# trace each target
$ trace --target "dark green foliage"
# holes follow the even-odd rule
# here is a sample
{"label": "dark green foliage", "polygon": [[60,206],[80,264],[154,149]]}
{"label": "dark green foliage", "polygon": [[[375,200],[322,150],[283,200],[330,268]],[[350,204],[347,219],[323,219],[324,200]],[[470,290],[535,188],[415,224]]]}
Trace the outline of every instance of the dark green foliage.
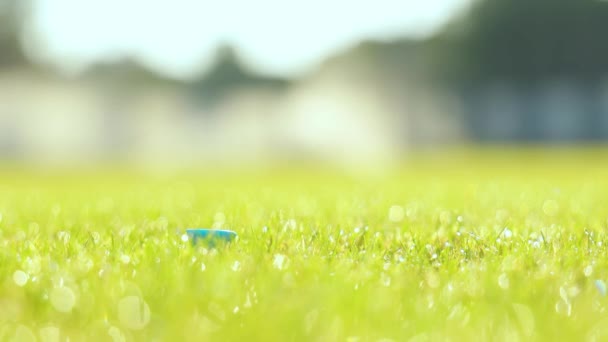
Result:
{"label": "dark green foliage", "polygon": [[526,82],[556,77],[563,77],[585,81],[595,80],[608,73],[608,44],[604,35],[608,30],[608,3],[599,1],[581,0],[489,0],[481,2],[473,8],[466,22],[467,28],[459,38],[458,62],[459,76],[473,81],[502,80]]}
{"label": "dark green foliage", "polygon": [[26,0],[21,1],[13,0],[0,0],[0,68],[26,63],[26,59],[23,53],[19,39],[21,23],[26,13],[28,6],[28,1]]}

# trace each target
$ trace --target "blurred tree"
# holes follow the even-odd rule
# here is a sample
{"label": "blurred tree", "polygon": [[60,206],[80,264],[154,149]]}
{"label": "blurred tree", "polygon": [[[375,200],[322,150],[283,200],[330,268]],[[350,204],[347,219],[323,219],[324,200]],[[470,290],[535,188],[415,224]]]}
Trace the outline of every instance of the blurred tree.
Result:
{"label": "blurred tree", "polygon": [[9,67],[19,65],[26,64],[27,60],[25,56],[19,39],[23,23],[29,10],[30,2],[27,0],[0,0],[0,68]]}
{"label": "blurred tree", "polygon": [[322,64],[320,70],[341,68],[348,69],[348,75],[355,81],[364,81],[379,77],[384,80],[402,79],[407,77],[411,78],[415,75],[426,74],[426,51],[424,43],[416,40],[402,39],[388,42],[368,41],[364,41],[353,48],[330,58]]}
{"label": "blurred tree", "polygon": [[467,18],[460,22],[463,26],[458,35],[451,35],[447,30],[444,34],[445,41],[450,41],[444,58],[451,58],[445,63],[451,68],[455,68],[459,79],[474,82],[493,80],[514,81],[519,83],[538,81],[548,78],[561,77],[583,81],[594,81],[608,74],[608,43],[603,35],[608,31],[608,2],[593,0],[480,0],[472,9]]}
{"label": "blurred tree", "polygon": [[223,96],[233,91],[246,87],[269,88],[275,90],[280,90],[284,88],[288,85],[288,81],[282,78],[257,75],[252,72],[243,66],[236,51],[231,46],[222,46],[217,50],[214,64],[208,72],[192,82],[190,86],[197,98],[209,104],[215,103],[221,100]]}

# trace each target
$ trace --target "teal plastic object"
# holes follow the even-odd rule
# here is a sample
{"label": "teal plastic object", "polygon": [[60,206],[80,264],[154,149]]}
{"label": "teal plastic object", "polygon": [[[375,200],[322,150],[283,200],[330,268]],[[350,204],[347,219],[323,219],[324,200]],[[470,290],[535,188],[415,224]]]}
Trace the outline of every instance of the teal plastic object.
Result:
{"label": "teal plastic object", "polygon": [[187,229],[186,232],[193,245],[204,244],[210,247],[215,247],[218,243],[228,243],[234,240],[237,236],[236,232],[230,230],[210,229],[204,229],[200,228],[198,229]]}

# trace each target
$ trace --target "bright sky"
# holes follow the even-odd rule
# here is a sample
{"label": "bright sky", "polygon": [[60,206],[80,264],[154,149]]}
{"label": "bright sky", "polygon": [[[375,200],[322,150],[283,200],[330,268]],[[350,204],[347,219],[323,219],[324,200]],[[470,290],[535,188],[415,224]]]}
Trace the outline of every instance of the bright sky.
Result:
{"label": "bright sky", "polygon": [[35,53],[44,60],[50,60],[67,69],[77,69],[93,61],[111,59],[127,54],[135,56],[148,65],[164,73],[178,77],[185,77],[208,66],[217,46],[224,42],[235,45],[251,66],[260,71],[273,74],[294,75],[312,68],[325,58],[364,39],[388,39],[400,36],[425,36],[440,26],[469,0],[195,0],[38,0],[38,9],[34,18],[35,29],[46,44],[36,46]]}

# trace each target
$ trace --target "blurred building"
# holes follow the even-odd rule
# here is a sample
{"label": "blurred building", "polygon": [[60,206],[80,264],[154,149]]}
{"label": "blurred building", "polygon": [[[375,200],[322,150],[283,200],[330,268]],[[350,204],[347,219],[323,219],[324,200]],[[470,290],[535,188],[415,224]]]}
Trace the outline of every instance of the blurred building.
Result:
{"label": "blurred building", "polygon": [[250,71],[234,50],[228,47],[219,48],[214,66],[205,73],[187,81],[170,79],[151,72],[135,60],[126,59],[93,66],[81,75],[67,77],[28,61],[19,43],[19,20],[0,20],[0,158],[5,159],[48,162],[58,161],[121,160],[150,162],[241,161],[268,159],[294,159],[356,161],[381,161],[392,160],[420,147],[446,145],[465,142],[572,142],[608,139],[608,45],[600,34],[608,31],[608,3],[588,0],[476,1],[465,16],[457,18],[441,32],[425,40],[402,39],[388,42],[364,42],[330,58],[315,70],[295,80],[263,75]]}
{"label": "blurred building", "polygon": [[350,61],[351,55],[340,56],[300,80],[291,80],[255,75],[244,68],[235,53],[223,48],[215,65],[208,73],[188,82],[161,78],[130,59],[97,65],[77,77],[65,77],[26,64],[13,65],[0,69],[0,127],[3,131],[0,147],[3,157],[28,161],[55,162],[94,160],[122,160],[149,162],[202,160],[207,161],[282,159],[328,160],[335,161],[385,161],[394,158],[413,146],[445,139],[446,133],[456,131],[457,124],[446,121],[436,98],[430,97],[413,82],[390,83],[385,80],[384,70],[377,69],[374,60]]}

